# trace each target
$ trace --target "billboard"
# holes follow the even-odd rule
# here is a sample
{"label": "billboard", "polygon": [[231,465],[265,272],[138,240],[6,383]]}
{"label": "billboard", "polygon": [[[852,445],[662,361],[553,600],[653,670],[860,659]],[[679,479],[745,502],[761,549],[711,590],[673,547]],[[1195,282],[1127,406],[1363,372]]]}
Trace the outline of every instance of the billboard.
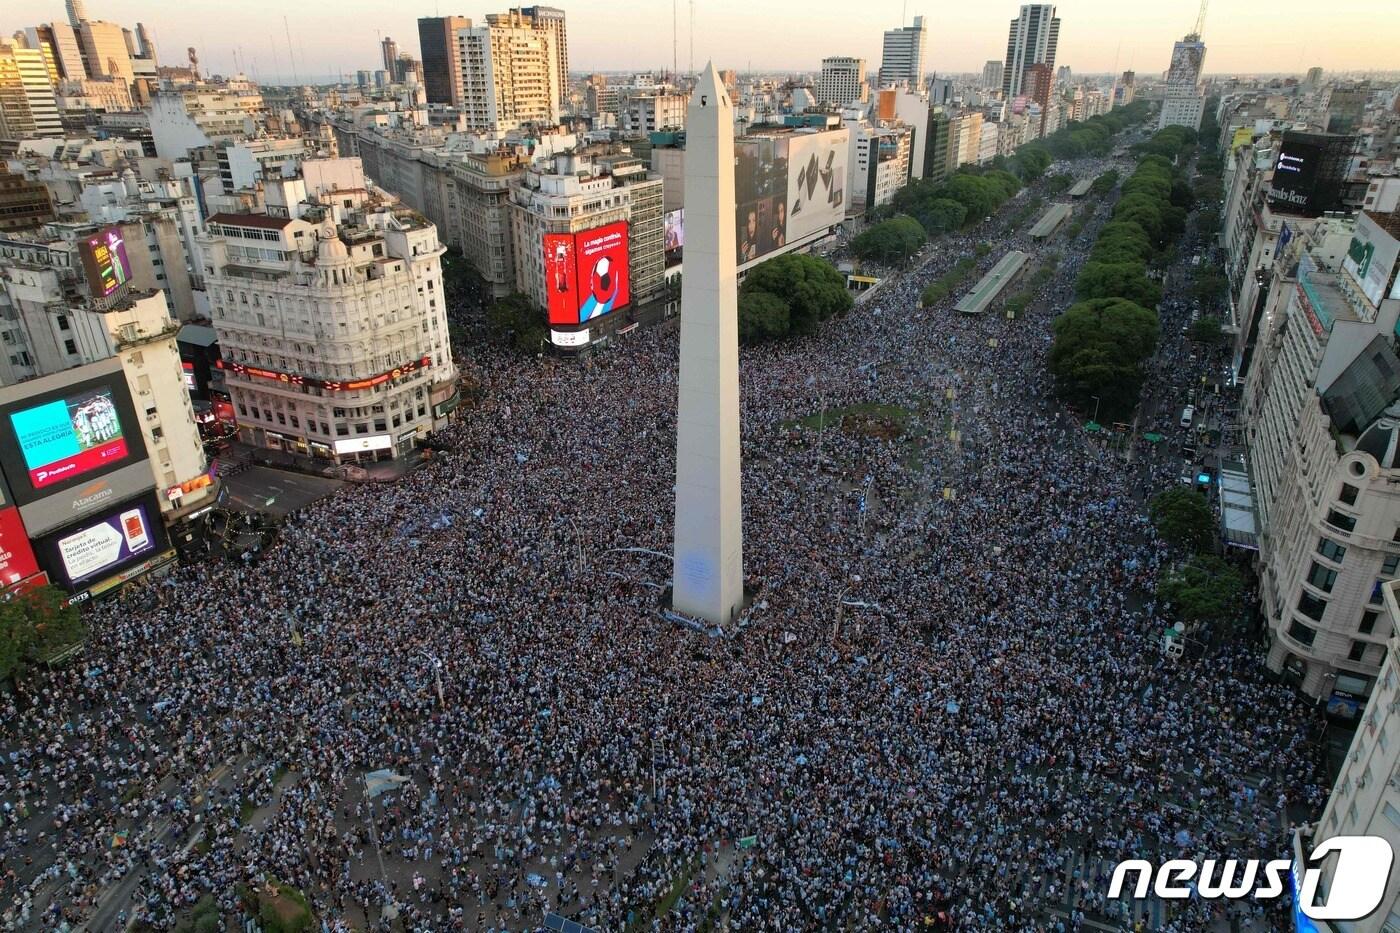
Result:
{"label": "billboard", "polygon": [[75,589],[97,579],[114,574],[165,549],[167,544],[158,506],[152,492],[140,497],[111,506],[95,515],[39,538],[35,542],[41,561],[52,577]]}
{"label": "billboard", "polygon": [[120,228],[108,227],[84,239],[80,247],[80,258],[92,295],[97,298],[105,298],[110,296],[131,279],[131,268],[123,237]]}
{"label": "billboard", "polygon": [[118,368],[113,372],[45,390],[34,391],[34,382],[15,387],[18,391],[28,387],[33,394],[0,406],[0,456],[16,502],[23,506],[148,457],[125,381]]}
{"label": "billboard", "polygon": [[16,507],[0,508],[0,586],[8,587],[38,573],[39,569],[26,530]]}
{"label": "billboard", "polygon": [[669,212],[664,215],[664,245],[665,263],[667,267],[679,264],[682,260],[684,241],[684,207],[676,211]]}
{"label": "billboard", "polygon": [[336,454],[346,454],[390,449],[394,446],[391,436],[387,434],[382,434],[334,441],[334,450]]}
{"label": "billboard", "polygon": [[572,234],[547,234],[543,237],[545,281],[548,298],[547,307],[549,324],[578,324],[578,305],[575,270],[574,238]]}
{"label": "billboard", "polygon": [[1358,218],[1354,236],[1342,264],[1344,269],[1373,305],[1379,305],[1384,298],[1400,252],[1400,243],[1380,228],[1368,214],[1362,212]]}
{"label": "billboard", "polygon": [[737,262],[742,265],[785,246],[788,241],[788,216],[789,136],[748,137],[736,140],[735,188],[737,209],[736,226]]}
{"label": "billboard", "polygon": [[1272,211],[1314,217],[1338,207],[1349,154],[1355,143],[1354,137],[1286,131],[1283,135],[1268,193],[1268,204]]}
{"label": "billboard", "polygon": [[628,226],[626,222],[616,222],[575,235],[577,259],[576,283],[578,283],[580,300],[578,318],[579,322],[591,320],[626,306],[630,300],[628,240]]}
{"label": "billboard", "polygon": [[85,481],[59,492],[45,496],[20,507],[21,516],[30,534],[36,537],[99,510],[113,503],[132,498],[151,488],[153,479],[149,464],[145,460],[133,462],[105,474],[87,477]]}
{"label": "billboard", "polygon": [[576,325],[625,307],[630,301],[630,271],[628,225],[624,220],[590,230],[572,234],[543,234],[543,248],[548,320],[551,325]]}

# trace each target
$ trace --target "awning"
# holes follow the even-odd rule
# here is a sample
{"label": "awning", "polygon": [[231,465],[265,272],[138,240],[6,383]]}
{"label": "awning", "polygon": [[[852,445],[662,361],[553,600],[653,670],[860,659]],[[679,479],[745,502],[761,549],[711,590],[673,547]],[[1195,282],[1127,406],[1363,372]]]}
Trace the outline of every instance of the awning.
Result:
{"label": "awning", "polygon": [[1249,477],[1245,472],[1229,468],[1221,470],[1218,479],[1219,498],[1221,505],[1221,517],[1222,535],[1227,545],[1252,550],[1258,550],[1258,539],[1256,515]]}
{"label": "awning", "polygon": [[1144,434],[1142,438],[1150,443],[1155,444],[1162,442],[1165,438],[1161,433],[1149,432]]}
{"label": "awning", "polygon": [[1104,431],[1102,425],[1094,421],[1089,421],[1084,425],[1084,429],[1088,432],[1093,433]]}

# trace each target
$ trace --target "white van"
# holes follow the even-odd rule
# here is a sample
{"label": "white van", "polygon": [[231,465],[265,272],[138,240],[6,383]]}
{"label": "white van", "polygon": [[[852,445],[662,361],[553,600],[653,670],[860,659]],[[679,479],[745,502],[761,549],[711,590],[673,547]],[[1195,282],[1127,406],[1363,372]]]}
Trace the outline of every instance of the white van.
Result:
{"label": "white van", "polygon": [[1184,409],[1181,416],[1180,425],[1181,428],[1189,428],[1194,420],[1194,415],[1195,411],[1193,406],[1188,405]]}

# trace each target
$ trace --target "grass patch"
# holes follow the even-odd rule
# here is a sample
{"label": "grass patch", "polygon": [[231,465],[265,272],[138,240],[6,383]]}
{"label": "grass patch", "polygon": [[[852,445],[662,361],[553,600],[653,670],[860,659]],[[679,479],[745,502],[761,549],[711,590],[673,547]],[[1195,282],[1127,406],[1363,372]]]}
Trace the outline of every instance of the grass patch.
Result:
{"label": "grass patch", "polygon": [[639,910],[633,920],[626,928],[628,933],[632,933],[650,929],[653,922],[667,915],[675,906],[687,888],[698,867],[698,861],[691,861],[684,866],[676,876],[670,889],[647,909]]}
{"label": "grass patch", "polygon": [[246,826],[251,820],[257,809],[257,805],[250,801],[245,801],[240,805],[239,816],[239,823]]}

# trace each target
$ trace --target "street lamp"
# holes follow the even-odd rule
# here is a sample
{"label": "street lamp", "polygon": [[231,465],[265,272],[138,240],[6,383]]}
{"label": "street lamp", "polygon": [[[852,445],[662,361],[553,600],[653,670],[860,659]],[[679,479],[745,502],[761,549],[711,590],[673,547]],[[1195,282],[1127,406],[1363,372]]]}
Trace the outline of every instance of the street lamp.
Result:
{"label": "street lamp", "polygon": [[431,654],[424,652],[421,656],[428,661],[433,668],[436,686],[436,690],[440,705],[445,710],[445,704],[444,691],[441,677],[441,673],[443,666],[441,659]]}
{"label": "street lamp", "polygon": [[1097,423],[1098,414],[1099,412],[1100,398],[1097,396],[1091,396],[1095,402],[1094,413],[1091,420]]}

